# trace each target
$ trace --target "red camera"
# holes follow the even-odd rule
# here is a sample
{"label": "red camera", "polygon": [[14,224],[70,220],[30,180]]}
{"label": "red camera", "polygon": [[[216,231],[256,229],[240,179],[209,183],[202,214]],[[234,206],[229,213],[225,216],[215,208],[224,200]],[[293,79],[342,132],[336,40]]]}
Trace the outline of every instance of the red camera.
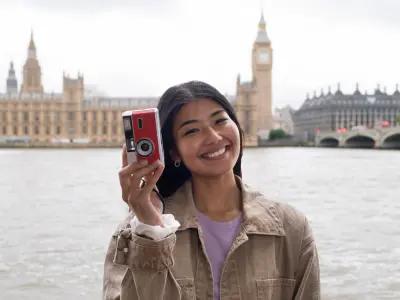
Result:
{"label": "red camera", "polygon": [[125,135],[125,139],[128,157],[128,164],[138,160],[147,160],[150,164],[158,160],[162,161],[164,164],[164,157],[161,132],[158,109],[156,108],[126,111],[122,113],[124,131]]}

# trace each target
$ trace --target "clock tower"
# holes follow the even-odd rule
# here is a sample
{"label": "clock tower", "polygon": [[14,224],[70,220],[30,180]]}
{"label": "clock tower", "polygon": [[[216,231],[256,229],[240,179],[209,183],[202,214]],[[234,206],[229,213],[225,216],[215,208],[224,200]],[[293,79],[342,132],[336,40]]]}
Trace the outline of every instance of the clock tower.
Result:
{"label": "clock tower", "polygon": [[33,38],[33,33],[31,33],[31,38],[28,49],[28,56],[23,68],[23,80],[21,89],[21,93],[26,93],[43,94],[43,88],[41,80],[41,69],[37,58],[36,51],[36,47]]}
{"label": "clock tower", "polygon": [[240,123],[243,129],[245,146],[257,146],[260,139],[268,139],[269,132],[272,128],[272,53],[271,42],[266,31],[266,23],[262,14],[258,26],[257,36],[253,44],[252,57],[252,77],[251,81],[242,81],[239,74],[236,84],[236,98],[234,106]]}
{"label": "clock tower", "polygon": [[272,122],[272,56],[273,53],[270,40],[266,31],[266,23],[262,14],[258,26],[258,33],[253,45],[252,56],[252,67],[253,81],[256,91],[255,96],[257,120],[257,134],[265,139],[265,135],[272,129],[273,120]]}

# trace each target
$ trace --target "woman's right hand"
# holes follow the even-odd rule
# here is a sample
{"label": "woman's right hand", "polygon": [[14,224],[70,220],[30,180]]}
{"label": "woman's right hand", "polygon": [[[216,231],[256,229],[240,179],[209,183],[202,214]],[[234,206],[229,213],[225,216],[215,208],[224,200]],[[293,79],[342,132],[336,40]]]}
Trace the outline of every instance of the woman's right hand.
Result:
{"label": "woman's right hand", "polygon": [[[128,204],[130,208],[135,214],[139,221],[145,224],[152,225],[158,225],[162,226],[161,212],[160,208],[161,202],[157,195],[153,190],[164,169],[164,165],[159,160],[149,165],[146,160],[143,160],[128,164],[126,148],[124,143],[122,150],[122,167],[119,172],[119,179],[121,187],[123,200]],[[141,182],[144,177],[146,184],[141,188]]]}

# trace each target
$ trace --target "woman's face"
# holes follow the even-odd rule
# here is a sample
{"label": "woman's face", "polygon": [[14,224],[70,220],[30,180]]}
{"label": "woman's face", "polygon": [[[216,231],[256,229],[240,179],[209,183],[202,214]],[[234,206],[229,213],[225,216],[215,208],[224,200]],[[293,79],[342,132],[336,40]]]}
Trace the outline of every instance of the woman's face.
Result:
{"label": "woman's face", "polygon": [[177,149],[177,153],[173,154],[173,159],[181,159],[185,165],[193,175],[205,176],[209,177],[222,175],[230,171],[233,172],[233,168],[237,161],[240,151],[240,138],[239,129],[223,108],[217,102],[207,99],[199,99],[183,106],[177,114],[173,123],[173,133]]}

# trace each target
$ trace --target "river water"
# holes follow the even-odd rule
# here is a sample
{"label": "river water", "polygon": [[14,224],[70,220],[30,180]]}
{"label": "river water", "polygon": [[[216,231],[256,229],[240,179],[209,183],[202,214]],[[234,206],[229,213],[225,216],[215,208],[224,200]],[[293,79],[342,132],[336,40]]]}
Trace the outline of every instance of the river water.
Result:
{"label": "river water", "polygon": [[[0,299],[100,299],[102,290],[103,262],[108,242],[114,229],[127,213],[127,208],[121,200],[117,174],[120,164],[120,153],[119,149],[49,150],[31,150],[12,149],[0,151]],[[320,259],[322,292],[323,300],[400,299],[400,151],[306,148],[261,148],[245,150],[243,161],[243,178],[249,184],[259,189],[270,198],[291,204],[306,214],[310,221],[317,242]]]}

